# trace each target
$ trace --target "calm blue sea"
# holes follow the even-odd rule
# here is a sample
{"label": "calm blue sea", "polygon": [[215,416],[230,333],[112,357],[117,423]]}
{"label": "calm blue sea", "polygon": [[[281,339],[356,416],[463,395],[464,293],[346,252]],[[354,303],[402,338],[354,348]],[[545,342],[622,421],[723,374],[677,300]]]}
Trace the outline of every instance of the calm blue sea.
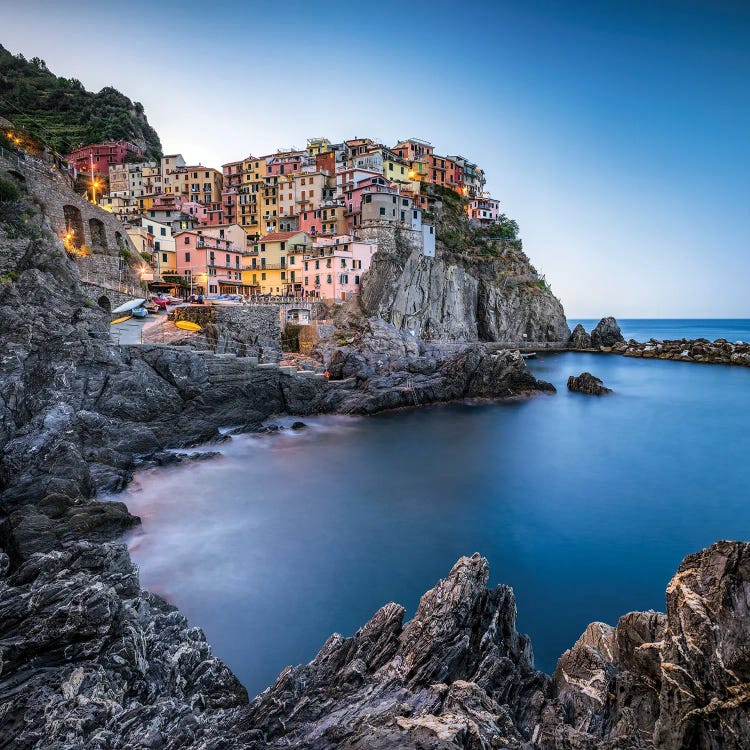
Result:
{"label": "calm blue sea", "polygon": [[[749,483],[750,369],[571,353],[544,356],[530,363],[537,375],[556,384],[558,393],[512,403],[443,406],[363,418],[332,417],[313,419],[306,431],[233,438],[219,459],[141,473],[124,499],[144,524],[129,541],[145,587],[164,595],[204,629],[214,647],[253,693],[263,690],[286,665],[308,661],[333,631],[351,634],[383,604],[398,600],[412,614],[422,593],[445,575],[459,556],[479,551],[492,563],[492,581],[513,585],[517,596],[520,629],[531,635],[538,666],[548,672],[591,620],[615,623],[620,615],[635,609],[664,609],[664,588],[684,556],[721,538],[750,539]],[[688,338],[715,328],[716,321],[700,321],[688,329],[681,321],[623,322],[627,335],[647,339],[680,328]],[[567,392],[566,377],[585,370],[598,374],[616,393],[599,399]],[[750,339],[744,322],[715,332],[731,339]]]}
{"label": "calm blue sea", "polygon": [[[741,341],[750,343],[750,319],[617,319],[626,340],[648,341],[652,337],[661,340],[686,338],[687,339],[705,338],[712,341],[718,338],[724,338],[732,342]],[[590,333],[600,319],[567,319],[571,330],[580,322]]]}

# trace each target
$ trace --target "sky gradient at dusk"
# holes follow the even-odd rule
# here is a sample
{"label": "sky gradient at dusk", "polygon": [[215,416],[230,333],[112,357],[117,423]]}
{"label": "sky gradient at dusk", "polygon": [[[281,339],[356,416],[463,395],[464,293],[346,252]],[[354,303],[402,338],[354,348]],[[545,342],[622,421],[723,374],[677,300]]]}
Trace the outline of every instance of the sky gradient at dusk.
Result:
{"label": "sky gradient at dusk", "polygon": [[390,144],[408,136],[430,140],[441,154],[461,153],[486,168],[490,192],[520,225],[526,251],[560,297],[569,317],[750,317],[746,289],[750,268],[750,138],[750,5],[740,3],[678,2],[430,2],[328,3],[132,2],[122,5],[0,1],[3,21],[0,42],[13,52],[42,57],[55,74],[78,78],[92,91],[109,84],[142,103],[166,150],[212,166],[294,145],[302,148],[307,137],[324,135],[332,140],[366,135]]}

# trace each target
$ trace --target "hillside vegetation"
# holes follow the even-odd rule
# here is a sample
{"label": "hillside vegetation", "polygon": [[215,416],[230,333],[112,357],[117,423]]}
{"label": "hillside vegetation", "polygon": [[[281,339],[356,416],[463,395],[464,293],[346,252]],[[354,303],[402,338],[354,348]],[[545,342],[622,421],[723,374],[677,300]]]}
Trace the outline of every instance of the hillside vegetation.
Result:
{"label": "hillside vegetation", "polygon": [[112,87],[106,87],[95,93],[87,91],[78,79],[58,77],[49,71],[44,61],[38,58],[27,60],[22,54],[14,55],[0,45],[0,114],[15,123],[17,127],[41,139],[60,153],[65,154],[82,145],[95,142],[125,139],[141,147],[146,157],[160,157],[162,152],[160,140],[155,130],[149,125],[142,104],[133,101]]}

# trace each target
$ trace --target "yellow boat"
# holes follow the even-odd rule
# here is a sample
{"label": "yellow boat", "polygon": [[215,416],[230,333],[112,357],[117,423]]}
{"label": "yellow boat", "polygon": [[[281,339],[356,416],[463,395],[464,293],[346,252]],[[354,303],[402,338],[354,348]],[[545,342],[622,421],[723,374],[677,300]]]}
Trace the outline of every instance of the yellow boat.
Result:
{"label": "yellow boat", "polygon": [[132,316],[128,315],[116,319],[110,322],[110,325],[114,325],[130,320]]}
{"label": "yellow boat", "polygon": [[196,323],[183,320],[179,320],[181,321],[176,321],[175,326],[183,330],[195,332],[201,331],[202,329],[200,325]]}

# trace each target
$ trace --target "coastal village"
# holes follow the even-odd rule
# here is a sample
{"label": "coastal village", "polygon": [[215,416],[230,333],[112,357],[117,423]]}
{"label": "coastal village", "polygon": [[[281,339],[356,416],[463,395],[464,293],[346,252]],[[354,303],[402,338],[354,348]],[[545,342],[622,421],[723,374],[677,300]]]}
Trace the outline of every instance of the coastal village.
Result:
{"label": "coastal village", "polygon": [[[435,233],[429,197],[422,186],[431,185],[450,190],[464,198],[469,220],[476,225],[492,225],[500,218],[499,201],[487,195],[485,171],[463,156],[438,156],[432,144],[412,137],[389,147],[368,138],[355,138],[337,143],[318,137],[308,139],[305,149],[284,149],[268,155],[250,155],[217,168],[187,163],[181,154],[168,154],[157,160],[146,160],[138,146],[125,141],[88,144],[66,156],[70,171],[87,192],[87,199],[119,218],[143,261],[139,274],[152,293],[232,301],[260,297],[313,298],[339,304],[357,293],[386,227],[407,231],[425,256],[435,256]],[[82,250],[82,233],[70,224],[63,239],[70,250]]]}

